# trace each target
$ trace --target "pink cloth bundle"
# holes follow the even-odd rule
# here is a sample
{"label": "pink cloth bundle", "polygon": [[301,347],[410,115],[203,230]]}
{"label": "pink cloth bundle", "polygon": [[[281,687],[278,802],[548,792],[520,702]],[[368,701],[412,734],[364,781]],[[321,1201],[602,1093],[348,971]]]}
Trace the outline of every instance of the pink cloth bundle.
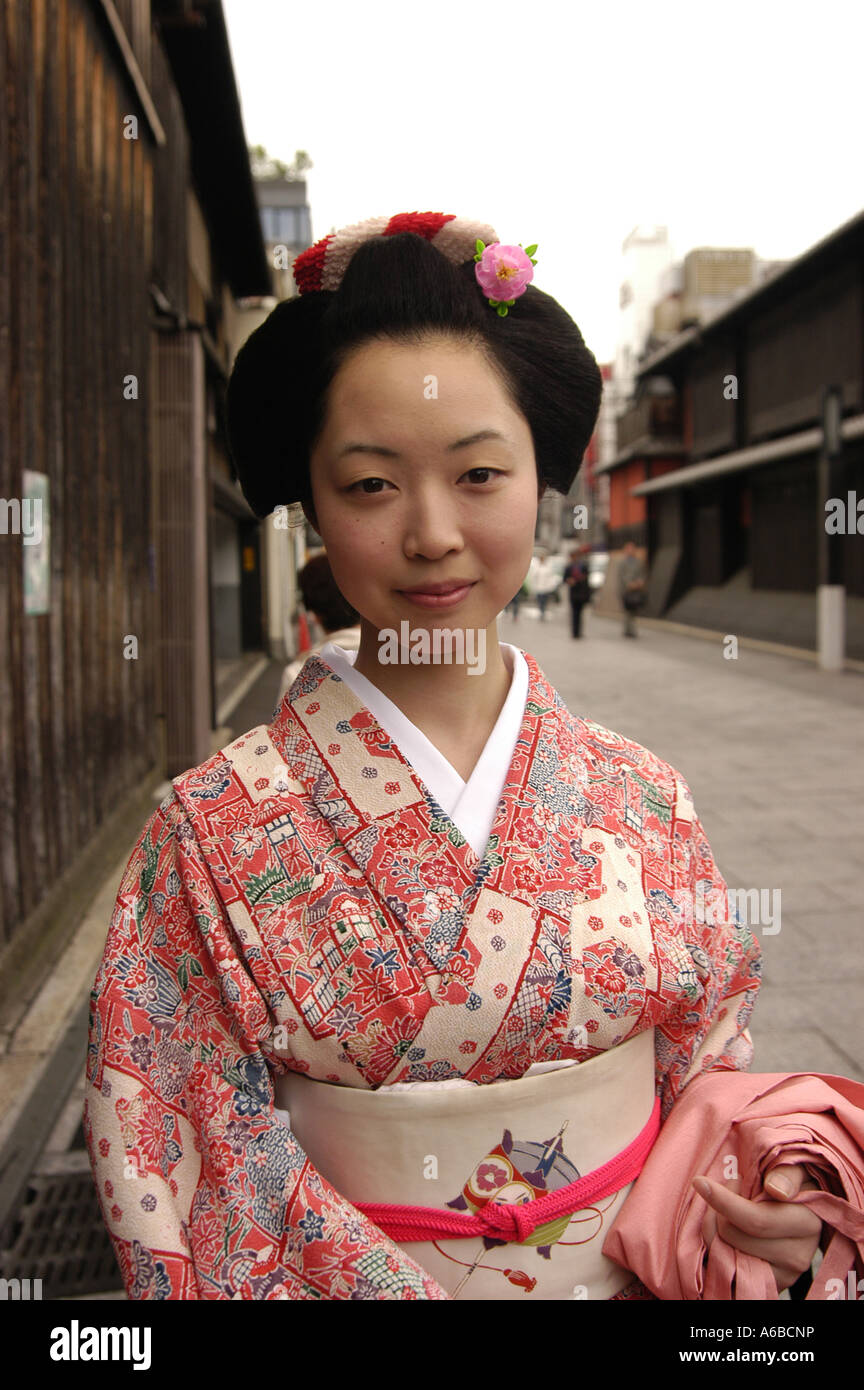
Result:
{"label": "pink cloth bundle", "polygon": [[[666,1300],[775,1300],[779,1295],[769,1263],[743,1253],[715,1236],[707,1252],[700,1232],[708,1204],[691,1185],[692,1177],[702,1175],[722,1183],[733,1174],[740,1178],[739,1193],[750,1200],[773,1200],[761,1191],[764,1173],[779,1163],[803,1163],[822,1190],[801,1192],[790,1200],[808,1206],[834,1230],[807,1299],[848,1298],[864,1268],[864,1084],[840,1076],[799,1073],[757,1073],[714,1071],[695,1076],[674,1103],[639,1177],[609,1231],[602,1248],[605,1255],[635,1273],[657,1297]],[[854,1283],[846,1277],[854,1269]]]}

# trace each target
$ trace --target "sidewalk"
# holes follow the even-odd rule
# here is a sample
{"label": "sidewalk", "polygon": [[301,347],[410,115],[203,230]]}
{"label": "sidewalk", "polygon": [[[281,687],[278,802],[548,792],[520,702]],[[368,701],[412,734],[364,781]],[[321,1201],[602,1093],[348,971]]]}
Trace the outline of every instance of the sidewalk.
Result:
{"label": "sidewalk", "polygon": [[780,889],[781,930],[772,936],[753,926],[763,950],[764,976],[753,1015],[754,1071],[815,1070],[864,1080],[864,958],[861,903],[864,898],[864,817],[860,787],[864,760],[864,676],[855,671],[829,675],[808,661],[740,646],[737,660],[724,659],[722,642],[701,640],[640,622],[637,640],[622,639],[621,621],[583,612],[583,639],[571,639],[568,604],[551,606],[544,624],[523,609],[515,622],[506,612],[500,622],[500,638],[529,651],[572,710],[642,744],[676,768],[688,783],[719,868],[730,889]]}

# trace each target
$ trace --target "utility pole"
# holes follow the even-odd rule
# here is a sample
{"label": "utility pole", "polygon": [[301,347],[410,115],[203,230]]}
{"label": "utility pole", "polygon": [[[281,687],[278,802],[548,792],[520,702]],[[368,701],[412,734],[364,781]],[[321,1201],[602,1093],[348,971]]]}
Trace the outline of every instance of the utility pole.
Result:
{"label": "utility pole", "polygon": [[842,456],[842,389],[836,386],[826,386],[822,394],[822,439],[818,469],[818,500],[820,512],[818,539],[818,643],[819,665],[824,670],[836,671],[844,669],[846,590],[842,582],[841,551],[841,537],[828,532],[827,502],[838,495],[836,486],[839,473],[838,463]]}

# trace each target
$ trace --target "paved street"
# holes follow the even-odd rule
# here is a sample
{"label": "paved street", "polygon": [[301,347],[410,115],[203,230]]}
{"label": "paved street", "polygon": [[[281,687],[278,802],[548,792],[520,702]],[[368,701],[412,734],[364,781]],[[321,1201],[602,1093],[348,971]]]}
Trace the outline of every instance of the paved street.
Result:
{"label": "paved street", "polygon": [[751,1026],[755,1047],[753,1071],[812,1070],[864,1079],[864,815],[861,808],[861,775],[864,764],[864,674],[824,674],[812,663],[739,646],[737,660],[724,659],[722,643],[697,639],[641,624],[637,640],[623,639],[620,621],[584,613],[582,641],[570,637],[568,604],[551,606],[543,624],[524,607],[517,621],[505,613],[500,622],[500,637],[530,652],[574,713],[582,714],[643,745],[673,765],[688,782],[718,865],[730,889],[780,889],[781,931],[771,936],[753,925],[763,949],[764,975]]}

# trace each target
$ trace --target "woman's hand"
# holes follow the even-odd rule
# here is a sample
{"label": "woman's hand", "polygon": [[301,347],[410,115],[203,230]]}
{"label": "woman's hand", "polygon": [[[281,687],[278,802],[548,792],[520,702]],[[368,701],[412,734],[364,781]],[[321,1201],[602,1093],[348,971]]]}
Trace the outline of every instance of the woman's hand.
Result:
{"label": "woman's hand", "polygon": [[[779,1293],[791,1285],[811,1264],[822,1234],[822,1220],[807,1207],[789,1204],[785,1199],[794,1196],[801,1190],[818,1189],[820,1184],[808,1177],[805,1167],[799,1163],[774,1166],[765,1176],[763,1189],[772,1200],[758,1202],[742,1197],[734,1188],[736,1181],[722,1183],[703,1177],[693,1178],[694,1185],[709,1204],[702,1227],[702,1238],[708,1247],[716,1235],[736,1249],[766,1261],[772,1269]],[[775,1180],[785,1180],[789,1185],[785,1193]]]}

